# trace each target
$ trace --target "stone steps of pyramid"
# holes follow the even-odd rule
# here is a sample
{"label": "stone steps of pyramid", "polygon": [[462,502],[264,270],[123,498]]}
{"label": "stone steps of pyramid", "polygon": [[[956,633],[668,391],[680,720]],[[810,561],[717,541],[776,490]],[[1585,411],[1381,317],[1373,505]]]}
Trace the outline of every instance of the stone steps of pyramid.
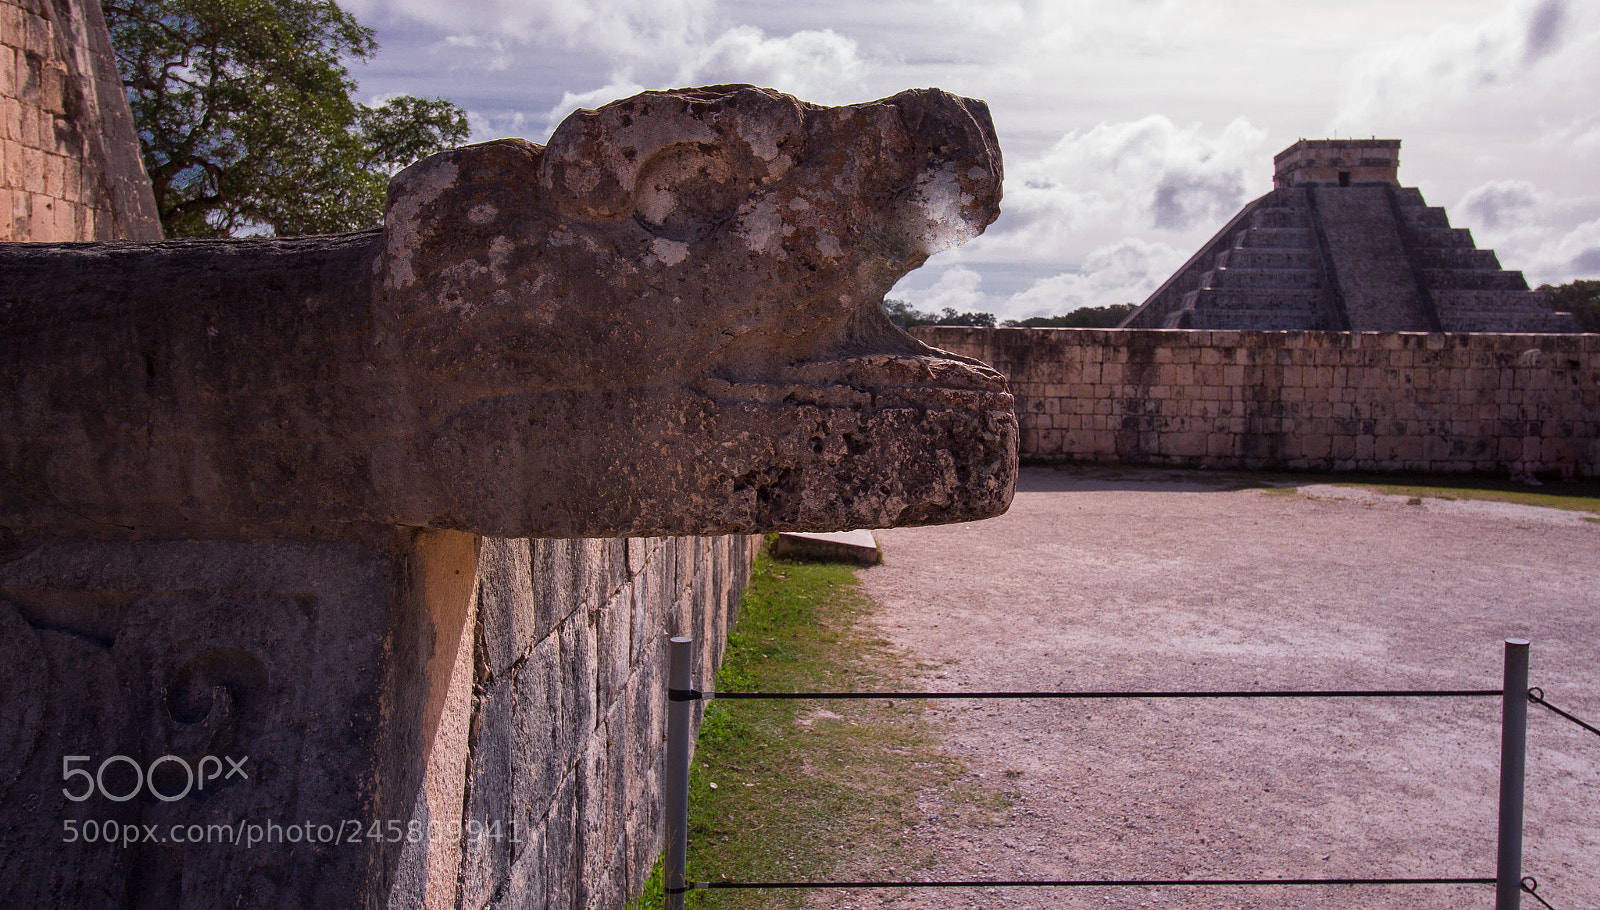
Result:
{"label": "stone steps of pyramid", "polygon": [[1525,292],[1529,290],[1525,278],[1520,271],[1450,268],[1423,268],[1422,272],[1432,292],[1436,294],[1443,290],[1475,290]]}
{"label": "stone steps of pyramid", "polygon": [[1239,310],[1279,307],[1306,313],[1318,313],[1323,301],[1324,292],[1320,289],[1257,288],[1253,289],[1203,288],[1185,296],[1186,308],[1192,302],[1194,309]]}
{"label": "stone steps of pyramid", "polygon": [[1315,289],[1321,287],[1320,276],[1314,268],[1218,268],[1202,274],[1200,284],[1202,288],[1251,289]]}
{"label": "stone steps of pyramid", "polygon": [[1476,270],[1483,269],[1499,271],[1501,266],[1494,251],[1471,248],[1449,247],[1451,248],[1421,248],[1414,251],[1417,262],[1424,269]]}
{"label": "stone steps of pyramid", "polygon": [[1452,227],[1444,207],[1429,206],[1419,188],[1398,186],[1398,140],[1301,140],[1274,158],[1274,190],[1249,202],[1124,322],[1128,327],[1352,331],[1576,331],[1574,319],[1553,313],[1546,296],[1529,290],[1522,273],[1504,269],[1493,251],[1477,249],[1470,230]]}
{"label": "stone steps of pyramid", "polygon": [[1181,324],[1173,326],[1189,329],[1270,331],[1302,331],[1316,315],[1310,311],[1299,311],[1277,308],[1219,311],[1196,310],[1183,312]]}
{"label": "stone steps of pyramid", "polygon": [[1260,210],[1253,216],[1251,223],[1252,228],[1311,228],[1310,213],[1306,208],[1274,207]]}
{"label": "stone steps of pyramid", "polygon": [[1232,245],[1237,247],[1283,249],[1314,249],[1315,239],[1314,232],[1309,228],[1259,228],[1251,227]]}
{"label": "stone steps of pyramid", "polygon": [[1460,228],[1422,226],[1410,229],[1411,241],[1416,249],[1445,248],[1471,249],[1476,247],[1469,229]]}
{"label": "stone steps of pyramid", "polygon": [[1309,249],[1241,247],[1235,247],[1218,254],[1215,263],[1216,268],[1237,269],[1317,269],[1316,251]]}
{"label": "stone steps of pyramid", "polygon": [[1424,206],[1402,206],[1400,210],[1405,223],[1409,226],[1415,228],[1443,228],[1447,229],[1451,227],[1446,211],[1442,207]]}
{"label": "stone steps of pyramid", "polygon": [[1432,294],[1434,305],[1442,318],[1448,314],[1503,311],[1518,315],[1552,312],[1548,296],[1532,291],[1510,291],[1459,289],[1437,289]]}
{"label": "stone steps of pyramid", "polygon": [[1532,333],[1568,333],[1582,331],[1573,314],[1547,311],[1543,312],[1522,314],[1510,314],[1503,312],[1479,312],[1440,314],[1445,332]]}

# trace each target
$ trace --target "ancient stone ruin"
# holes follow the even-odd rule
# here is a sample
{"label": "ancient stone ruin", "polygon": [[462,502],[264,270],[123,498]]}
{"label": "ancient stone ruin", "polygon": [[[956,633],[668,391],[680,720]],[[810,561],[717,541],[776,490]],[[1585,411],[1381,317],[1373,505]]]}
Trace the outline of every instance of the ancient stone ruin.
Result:
{"label": "ancient stone ruin", "polygon": [[881,526],[962,520],[1001,510],[1009,493],[1010,399],[1000,375],[978,363],[935,354],[893,327],[881,311],[882,293],[935,250],[981,231],[998,213],[999,153],[982,109],[937,92],[909,92],[877,105],[822,110],[758,88],[652,93],[569,118],[546,148],[507,139],[436,155],[395,176],[383,231],[313,238],[174,242],[144,246],[15,246],[1,250],[0,381],[16,391],[0,401],[0,523],[11,529],[129,537],[277,535],[351,522],[462,530],[508,537],[587,537]]}
{"label": "ancient stone ruin", "polygon": [[98,3],[69,0],[0,0],[0,137],[0,241],[153,240],[162,237],[153,195],[141,163],[134,128]]}
{"label": "ancient stone ruin", "polygon": [[703,666],[715,661],[754,547],[753,533],[784,528],[827,530],[987,518],[1007,508],[1016,472],[1017,424],[1003,379],[981,363],[928,348],[893,329],[881,311],[882,293],[936,250],[979,233],[999,212],[1001,158],[985,105],[931,89],[830,109],[747,85],[647,93],[568,118],[546,146],[506,139],[427,158],[393,179],[383,230],[317,238],[0,246],[0,688],[0,872],[9,900],[31,907],[614,907],[647,876],[660,842],[658,796],[665,635],[695,635]]}
{"label": "ancient stone ruin", "polygon": [[1468,229],[1452,228],[1443,208],[1426,206],[1419,189],[1400,186],[1397,174],[1400,140],[1301,140],[1275,156],[1274,190],[1251,202],[1121,324],[1125,328],[1230,329],[1278,331],[1578,332],[1573,315],[1555,312],[1546,295],[1530,290],[1521,272],[1502,270],[1494,251],[1477,249]]}

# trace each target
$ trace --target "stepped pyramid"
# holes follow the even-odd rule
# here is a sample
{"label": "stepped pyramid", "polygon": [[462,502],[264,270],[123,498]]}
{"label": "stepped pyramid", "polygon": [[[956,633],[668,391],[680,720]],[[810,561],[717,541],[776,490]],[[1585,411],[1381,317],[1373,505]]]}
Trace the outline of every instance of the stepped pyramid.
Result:
{"label": "stepped pyramid", "polygon": [[1548,333],[1581,331],[1572,314],[1555,312],[1544,293],[1530,290],[1521,272],[1502,269],[1493,250],[1477,250],[1469,230],[1451,227],[1444,209],[1427,205],[1418,189],[1398,185],[1398,140],[1366,140],[1301,140],[1275,156],[1274,190],[1251,202],[1121,324],[1125,328],[1362,331],[1527,332]]}

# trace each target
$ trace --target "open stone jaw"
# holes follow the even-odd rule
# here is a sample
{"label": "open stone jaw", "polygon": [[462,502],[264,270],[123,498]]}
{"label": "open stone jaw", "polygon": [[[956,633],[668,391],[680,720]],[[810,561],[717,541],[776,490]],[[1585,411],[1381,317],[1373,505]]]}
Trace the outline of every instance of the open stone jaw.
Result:
{"label": "open stone jaw", "polygon": [[0,382],[16,392],[0,402],[0,526],[23,538],[41,533],[131,538],[322,536],[347,523],[461,530],[504,537],[690,535],[923,524],[989,518],[1008,507],[1016,473],[1017,427],[1004,379],[982,364],[926,347],[892,326],[881,311],[882,294],[935,251],[978,234],[998,213],[1002,163],[983,103],[925,89],[866,104],[826,109],[748,85],[647,93],[568,118],[546,147],[507,139],[432,156],[394,178],[383,232],[296,239],[0,248],[0,267],[10,279],[0,298]]}

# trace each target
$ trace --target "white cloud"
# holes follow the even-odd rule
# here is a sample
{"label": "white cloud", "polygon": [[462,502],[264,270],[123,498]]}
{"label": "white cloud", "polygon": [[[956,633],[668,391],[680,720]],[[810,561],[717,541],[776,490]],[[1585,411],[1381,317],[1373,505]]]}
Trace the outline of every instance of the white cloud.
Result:
{"label": "white cloud", "polygon": [[1212,136],[1199,123],[1181,127],[1159,113],[1133,121],[1100,124],[1087,130],[1069,132],[1041,156],[1008,164],[1003,217],[974,246],[972,256],[1047,258],[1055,255],[1064,265],[1080,261],[1104,243],[1102,238],[1158,230],[1179,238],[1216,229],[1237,211],[1255,190],[1264,192],[1271,172],[1262,148],[1266,133],[1239,117]]}
{"label": "white cloud", "polygon": [[470,60],[473,69],[485,73],[502,73],[509,69],[514,61],[514,42],[505,36],[486,36],[470,34],[455,34],[444,37],[440,51],[452,61]]}
{"label": "white cloud", "polygon": [[1600,116],[1589,115],[1572,118],[1559,126],[1547,127],[1539,138],[1537,144],[1546,152],[1558,152],[1570,150],[1591,152],[1600,149]]}
{"label": "white cloud", "polygon": [[568,116],[578,109],[595,109],[615,100],[627,98],[646,90],[645,86],[639,84],[624,76],[613,76],[613,81],[602,87],[578,93],[564,91],[561,100],[546,113],[546,134],[550,133]]}
{"label": "white cloud", "polygon": [[1037,281],[1031,287],[1009,299],[1003,306],[1005,318],[1012,319],[1063,314],[1084,307],[1143,302],[1187,257],[1187,253],[1166,245],[1131,237],[1091,252],[1080,269]]}
{"label": "white cloud", "polygon": [[1537,253],[1533,267],[1538,277],[1537,283],[1565,283],[1578,278],[1595,279],[1600,277],[1600,218],[1583,223],[1559,235],[1541,247]]}
{"label": "white cloud", "polygon": [[465,112],[468,120],[469,130],[469,143],[476,143],[505,137],[536,138],[532,125],[536,122],[520,111],[487,112],[469,109]]}
{"label": "white cloud", "polygon": [[1497,180],[1477,187],[1463,196],[1456,210],[1473,222],[1492,230],[1524,223],[1529,219],[1541,202],[1538,190],[1532,183],[1524,180]]}
{"label": "white cloud", "polygon": [[1453,225],[1471,229],[1478,247],[1495,250],[1503,268],[1523,271],[1531,286],[1546,283],[1561,284],[1577,278],[1600,278],[1600,199],[1548,192],[1525,180],[1494,180],[1469,190],[1450,211]]}
{"label": "white cloud", "polygon": [[527,42],[553,40],[635,58],[681,53],[698,43],[717,0],[453,0],[447,4],[431,0],[346,0],[345,7],[362,20],[378,14],[401,16],[445,30],[463,47],[473,47],[472,42]]}
{"label": "white cloud", "polygon": [[1349,85],[1333,122],[1340,127],[1359,133],[1374,123],[1408,115],[1438,114],[1441,107],[1481,103],[1484,94],[1522,87],[1543,70],[1592,69],[1593,42],[1586,33],[1591,11],[1572,0],[1513,0],[1493,15],[1473,24],[1449,23],[1421,37],[1379,46],[1358,56],[1352,64]]}
{"label": "white cloud", "polygon": [[1002,320],[1059,315],[1084,307],[1143,302],[1185,259],[1190,253],[1167,245],[1130,237],[1092,250],[1079,267],[1035,280],[1023,290],[1006,298],[985,290],[981,272],[956,264],[947,265],[931,285],[921,289],[898,285],[888,296],[905,301],[916,309],[937,314],[948,308],[961,312],[990,312]]}
{"label": "white cloud", "polygon": [[896,289],[888,296],[904,300],[915,309],[936,314],[942,313],[947,307],[958,312],[993,312],[990,297],[980,290],[982,279],[978,272],[962,267],[956,266],[945,269],[933,285],[923,290]]}
{"label": "white cloud", "polygon": [[866,64],[860,58],[856,41],[830,30],[802,30],[781,38],[769,38],[760,28],[739,25],[724,32],[698,52],[694,59],[679,69],[680,83],[750,83],[773,88],[817,103],[845,103],[866,100],[858,96]]}
{"label": "white cloud", "polygon": [[1530,226],[1499,237],[1490,236],[1490,243],[1496,250],[1503,267],[1522,271],[1532,287],[1547,283],[1560,284],[1577,279],[1600,279],[1600,217],[1568,227]]}

